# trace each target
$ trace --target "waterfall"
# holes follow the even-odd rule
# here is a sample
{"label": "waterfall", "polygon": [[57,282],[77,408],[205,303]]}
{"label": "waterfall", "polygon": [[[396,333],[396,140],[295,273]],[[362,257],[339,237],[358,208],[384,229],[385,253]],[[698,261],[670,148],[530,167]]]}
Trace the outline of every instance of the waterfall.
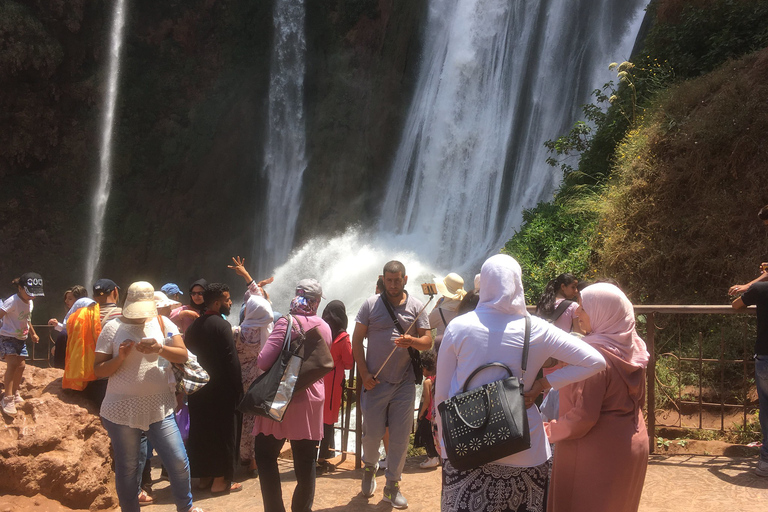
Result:
{"label": "waterfall", "polygon": [[307,276],[319,279],[329,299],[345,299],[351,319],[364,298],[372,294],[375,281],[386,261],[401,257],[410,276],[409,291],[421,296],[416,284],[451,271],[462,273],[468,286],[483,260],[500,249],[522,220],[522,210],[552,197],[561,173],[547,164],[544,142],[567,132],[580,115],[580,105],[591,101],[590,92],[612,78],[607,64],[629,58],[647,0],[431,0],[418,80],[391,172],[377,229],[366,232],[354,227],[334,238],[311,240],[276,271],[275,307],[285,309],[296,280]]}
{"label": "waterfall", "polygon": [[260,273],[270,272],[274,268],[275,262],[284,260],[292,249],[301,199],[302,177],[307,166],[305,151],[304,83],[306,48],[304,31],[305,17],[305,8],[303,0],[275,0],[273,16],[274,32],[270,70],[268,126],[262,175],[267,181],[267,202],[254,239],[259,241],[253,252],[253,261],[258,261]]}
{"label": "waterfall", "polygon": [[435,0],[430,7],[424,63],[402,137],[383,204],[392,206],[382,211],[378,229],[398,233],[420,233],[425,254],[445,269],[479,262],[505,242],[520,222],[522,211],[551,196],[560,172],[547,165],[544,142],[567,131],[578,116],[579,106],[589,100],[589,92],[600,84],[612,56],[627,55],[629,49],[615,53],[629,24],[647,2],[640,0],[545,0],[533,1],[483,0]]}
{"label": "waterfall", "polygon": [[123,39],[123,32],[125,17],[125,0],[115,0],[110,38],[108,72],[108,83],[104,97],[104,105],[101,129],[102,140],[101,140],[99,173],[97,185],[93,198],[92,207],[92,216],[88,246],[84,285],[89,287],[93,284],[95,275],[99,265],[104,234],[104,221],[110,190],[112,159],[112,144],[116,104],[117,100],[120,66],[120,55]]}

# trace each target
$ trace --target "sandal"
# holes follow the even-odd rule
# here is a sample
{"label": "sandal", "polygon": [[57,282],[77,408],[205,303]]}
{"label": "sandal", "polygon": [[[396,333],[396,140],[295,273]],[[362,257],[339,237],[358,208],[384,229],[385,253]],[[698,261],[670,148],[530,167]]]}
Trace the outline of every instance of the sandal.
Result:
{"label": "sandal", "polygon": [[149,495],[146,491],[142,489],[139,493],[138,495],[138,499],[139,503],[140,506],[147,505],[154,503],[154,500],[151,495]]}
{"label": "sandal", "polygon": [[243,488],[242,484],[235,482],[230,482],[229,487],[223,490],[219,491],[215,491],[211,490],[211,495],[214,496],[228,495],[232,492],[240,492]]}

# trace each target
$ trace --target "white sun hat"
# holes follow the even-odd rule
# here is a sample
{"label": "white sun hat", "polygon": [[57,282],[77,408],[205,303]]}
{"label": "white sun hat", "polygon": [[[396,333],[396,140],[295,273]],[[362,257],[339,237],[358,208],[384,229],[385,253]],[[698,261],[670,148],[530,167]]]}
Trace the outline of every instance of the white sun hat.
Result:
{"label": "white sun hat", "polygon": [[141,281],[131,284],[127,291],[125,304],[122,310],[122,316],[129,319],[144,319],[157,316],[157,309],[154,296],[154,288],[150,283]]}
{"label": "white sun hat", "polygon": [[463,289],[464,281],[462,277],[455,273],[449,273],[445,278],[436,280],[435,284],[438,290],[446,299],[461,300],[466,295],[466,291]]}
{"label": "white sun hat", "polygon": [[165,293],[158,291],[154,291],[154,299],[156,303],[157,308],[171,307],[175,307],[182,306],[180,302],[173,300],[167,297]]}

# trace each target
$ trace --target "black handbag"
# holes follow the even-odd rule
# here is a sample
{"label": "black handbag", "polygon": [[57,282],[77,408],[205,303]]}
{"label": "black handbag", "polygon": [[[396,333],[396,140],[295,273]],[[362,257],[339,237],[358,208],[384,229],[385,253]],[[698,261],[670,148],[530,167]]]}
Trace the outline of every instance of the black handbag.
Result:
{"label": "black handbag", "polygon": [[[464,384],[462,392],[446,400],[438,405],[442,423],[442,431],[446,453],[451,464],[458,470],[469,470],[530,448],[530,432],[525,404],[523,379],[526,369],[530,338],[530,317],[526,315],[526,320],[522,364],[523,376],[519,379],[514,376],[510,368],[502,363],[496,362],[483,365],[473,371]],[[466,391],[473,377],[483,370],[491,367],[500,367],[507,370],[509,377]]]}
{"label": "black handbag", "polygon": [[299,329],[299,334],[297,338],[291,340],[291,346],[292,352],[296,353],[303,360],[294,392],[298,392],[308,387],[324,377],[324,376],[334,369],[334,363],[333,358],[327,343],[322,337],[318,327],[314,327],[305,332],[299,322],[295,322]]}
{"label": "black handbag", "polygon": [[256,415],[266,417],[276,421],[281,422],[294,394],[303,360],[295,351],[291,349],[292,327],[293,320],[289,315],[285,339],[278,358],[269,370],[257,377],[251,385],[238,406],[238,410],[246,414]]}

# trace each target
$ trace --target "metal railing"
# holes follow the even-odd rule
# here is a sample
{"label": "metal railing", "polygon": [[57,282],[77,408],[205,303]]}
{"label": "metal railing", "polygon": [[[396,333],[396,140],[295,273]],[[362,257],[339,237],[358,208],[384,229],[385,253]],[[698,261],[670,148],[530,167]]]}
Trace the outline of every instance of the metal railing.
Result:
{"label": "metal railing", "polygon": [[[741,357],[726,357],[735,350],[726,344],[725,324],[721,325],[718,355],[714,357],[706,352],[703,333],[677,328],[677,351],[665,350],[670,344],[670,339],[659,340],[670,327],[661,324],[664,320],[679,319],[694,315],[705,316],[718,315],[737,316],[754,315],[756,309],[736,310],[726,305],[635,305],[635,312],[638,317],[638,329],[646,342],[650,356],[647,372],[647,424],[650,441],[650,451],[654,452],[657,427],[670,427],[697,430],[714,430],[722,432],[733,430],[748,430],[749,416],[758,408],[748,402],[754,368],[752,353],[754,338],[748,327],[755,322],[742,325],[738,338],[741,344],[735,349]],[[361,447],[362,417],[359,404],[362,387],[355,364],[344,387],[340,424],[334,428],[341,431],[341,448],[334,450],[340,454],[343,463],[351,453],[355,457],[355,467],[361,467]],[[47,325],[34,326],[40,338],[40,344],[27,343],[31,364],[38,366],[50,366],[50,354],[56,332]],[[673,393],[667,392],[657,373],[657,363],[661,358],[674,360],[678,379]],[[658,422],[657,394],[659,390],[665,395],[672,409],[678,410],[677,422]],[[717,402],[705,399],[705,388],[711,391],[712,385],[704,385],[706,369],[714,366],[719,368],[719,382],[714,394],[721,398]],[[681,379],[683,363],[694,367],[695,383],[688,386],[695,394],[695,399],[689,398],[690,393],[684,393]],[[703,425],[704,409],[719,409],[720,419],[719,428]],[[727,373],[733,373],[733,367],[738,367],[741,373],[740,388],[736,394],[729,385],[734,379],[727,379]],[[684,424],[681,409],[691,406],[697,410],[690,415],[698,416],[698,424]],[[726,412],[741,409],[741,425],[726,426]],[[347,451],[350,433],[355,433],[355,452]],[[355,425],[351,424],[353,406],[356,408]],[[737,404],[730,401],[734,397],[738,397]],[[528,306],[529,311],[534,311],[536,307]],[[690,339],[691,335],[695,336],[695,344]],[[694,351],[694,356],[684,355]]]}

